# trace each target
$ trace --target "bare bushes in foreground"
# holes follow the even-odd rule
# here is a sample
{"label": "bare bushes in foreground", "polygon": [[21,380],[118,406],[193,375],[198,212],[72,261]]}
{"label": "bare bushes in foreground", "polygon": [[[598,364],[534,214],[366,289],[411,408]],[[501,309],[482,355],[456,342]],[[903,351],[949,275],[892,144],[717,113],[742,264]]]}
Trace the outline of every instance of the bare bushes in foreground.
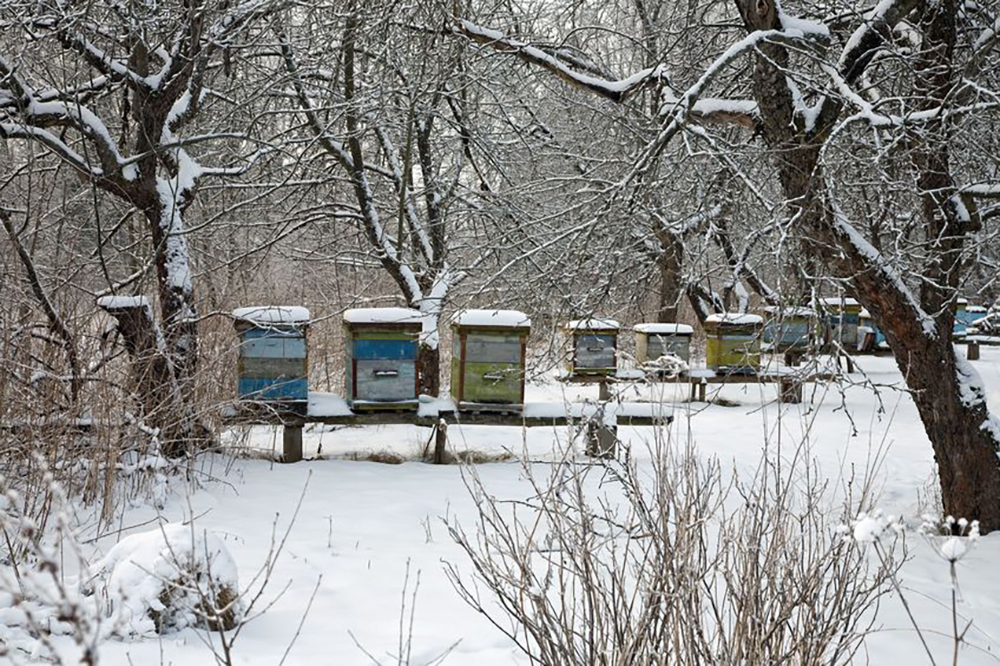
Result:
{"label": "bare bushes in foreground", "polygon": [[690,450],[676,451],[660,440],[650,447],[651,459],[595,466],[570,460],[552,466],[548,478],[539,478],[536,467],[524,467],[535,496],[520,502],[503,502],[490,495],[474,471],[468,471],[468,486],[480,508],[474,533],[453,522],[449,532],[471,560],[474,575],[451,563],[447,575],[464,600],[506,634],[534,664],[557,665],[716,663],[848,663],[871,628],[880,597],[891,590],[891,579],[901,563],[893,543],[881,542],[886,557],[870,558],[865,546],[840,527],[868,503],[868,486],[847,493],[837,511],[832,511],[826,487],[799,450],[791,460],[765,455],[759,468],[749,474],[723,472],[718,460],[698,460]]}

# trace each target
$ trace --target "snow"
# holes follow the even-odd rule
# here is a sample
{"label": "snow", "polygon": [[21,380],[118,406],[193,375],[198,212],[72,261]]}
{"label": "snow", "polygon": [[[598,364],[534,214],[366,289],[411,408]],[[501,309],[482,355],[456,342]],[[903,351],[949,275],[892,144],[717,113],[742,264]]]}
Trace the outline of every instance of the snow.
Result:
{"label": "snow", "polygon": [[[501,666],[528,664],[503,634],[458,599],[444,572],[446,563],[467,571],[470,563],[448,536],[444,519],[474,527],[477,501],[465,489],[472,471],[455,465],[435,466],[418,461],[430,438],[430,428],[399,425],[352,427],[310,425],[303,431],[305,462],[281,466],[262,454],[281,448],[281,429],[258,426],[246,430],[247,455],[234,458],[206,452],[198,456],[193,471],[200,479],[194,488],[183,481],[172,489],[162,509],[140,504],[124,507],[111,534],[86,533],[96,562],[122,538],[151,529],[144,522],[161,518],[176,524],[194,515],[196,528],[218,536],[228,549],[248,594],[256,593],[249,580],[269,559],[274,521],[281,536],[302,496],[302,507],[282,555],[275,560],[260,603],[268,612],[244,626],[234,647],[234,663],[250,666],[276,665],[291,643],[286,665],[371,664],[352,639],[379,656],[398,650],[400,605],[407,566],[421,577],[415,605],[412,663],[428,663],[457,641],[461,641],[444,663]],[[665,430],[680,447],[689,441],[700,458],[718,457],[726,470],[754,470],[762,463],[765,431],[788,447],[808,431],[813,437],[807,453],[815,459],[814,472],[832,480],[831,489],[845,475],[870,473],[882,513],[851,508],[843,536],[874,550],[871,539],[892,537],[885,527],[906,524],[908,557],[900,572],[907,601],[939,663],[951,663],[951,577],[949,556],[962,555],[954,564],[961,592],[958,609],[961,625],[973,620],[959,662],[965,666],[993,664],[1000,634],[1000,578],[994,574],[1000,555],[1000,533],[944,546],[951,537],[927,538],[912,533],[926,509],[916,497],[934,471],[934,457],[913,402],[891,357],[860,357],[855,360],[868,379],[880,386],[880,399],[858,382],[845,384],[843,396],[831,385],[807,385],[802,405],[776,404],[777,385],[709,385],[710,405],[687,403],[690,385],[637,383],[612,387],[611,410],[645,410],[659,403],[675,417]],[[580,454],[583,445],[570,426],[531,428],[453,425],[448,430],[450,451],[472,451],[511,461],[480,464],[473,469],[491,495],[515,508],[536,497],[538,490],[525,480],[525,467],[544,477],[555,459]],[[130,640],[103,640],[99,645],[103,665],[214,663],[204,632],[189,628],[159,639],[133,635]],[[874,630],[866,642],[862,664],[928,663],[897,593],[881,598]],[[544,381],[527,385],[526,402],[552,414],[588,400],[592,406],[572,408],[596,414],[598,387]],[[618,434],[631,463],[650,473],[654,428],[618,426]],[[991,409],[1000,411],[1000,348],[984,347],[976,363]],[[0,594],[0,637],[25,612],[10,595]],[[310,394],[310,409],[344,410],[346,406],[337,396]],[[406,461],[395,466],[366,461],[368,452],[393,452]],[[68,655],[75,655],[72,636],[54,631],[49,640]],[[421,398],[421,409],[448,410],[449,399]],[[223,443],[236,447],[238,432],[223,433]],[[833,492],[831,511],[841,510]],[[883,461],[869,468],[872,457]]]}
{"label": "snow", "polygon": [[657,335],[692,335],[694,331],[693,327],[685,324],[669,323],[641,323],[633,327],[636,332]]}
{"label": "snow", "polygon": [[781,316],[788,317],[813,317],[817,315],[816,311],[810,307],[792,306],[764,306],[763,311],[769,315],[777,317]]}
{"label": "snow", "polygon": [[329,393],[310,391],[308,395],[307,408],[307,414],[311,416],[351,416],[353,413],[342,396]]}
{"label": "snow", "polygon": [[149,300],[144,296],[134,296],[112,295],[110,296],[104,296],[97,299],[97,305],[103,309],[110,310],[115,310],[135,308],[149,308]]}
{"label": "snow", "polygon": [[524,54],[534,61],[581,85],[613,94],[624,95],[648,80],[666,77],[666,69],[661,65],[643,69],[623,79],[617,80],[609,80],[597,77],[572,69],[562,60],[537,47],[509,38],[500,31],[476,25],[466,20],[460,20],[462,30],[467,34],[503,44],[507,48]]}
{"label": "snow", "polygon": [[722,323],[734,325],[755,325],[763,323],[763,318],[759,315],[735,313],[719,313],[710,315],[705,319],[706,323]]}
{"label": "snow", "polygon": [[483,309],[477,310],[473,309],[457,312],[452,318],[452,325],[471,327],[497,327],[520,328],[530,328],[531,322],[527,315],[521,312],[513,310],[487,310]]}
{"label": "snow", "polygon": [[787,15],[783,12],[780,2],[775,0],[775,8],[778,19],[784,31],[790,34],[804,37],[809,36],[824,38],[829,38],[830,34],[829,29],[824,23]]}
{"label": "snow", "polygon": [[958,561],[968,552],[966,546],[966,540],[959,537],[950,537],[939,547],[939,551],[944,558],[951,562]]}
{"label": "snow", "polygon": [[854,522],[851,527],[854,540],[860,543],[870,543],[878,540],[887,529],[889,521],[879,513],[870,514],[862,512]]}
{"label": "snow", "polygon": [[607,319],[589,318],[591,319],[575,320],[570,321],[566,324],[566,328],[570,330],[599,330],[616,331],[620,329],[620,325],[618,321]]}
{"label": "snow", "polygon": [[449,397],[434,398],[426,395],[421,395],[419,399],[418,410],[418,416],[424,418],[435,417],[443,412],[452,414],[455,410],[455,405],[453,400]]}
{"label": "snow", "polygon": [[232,315],[235,319],[252,321],[256,323],[271,324],[282,324],[307,323],[310,319],[310,312],[307,308],[299,306],[282,306],[269,305],[265,306],[255,306],[240,308],[233,311]]}
{"label": "snow", "polygon": [[[157,629],[152,614],[162,614],[161,622],[168,630],[180,630],[201,625],[201,621],[194,609],[203,603],[202,598],[217,598],[219,589],[228,588],[237,595],[239,590],[237,565],[222,540],[216,535],[188,525],[176,523],[159,526],[151,530],[130,535],[121,540],[96,567],[103,584],[102,594],[108,599],[107,611],[117,635],[144,637],[156,635]],[[181,598],[163,603],[175,594]],[[182,584],[182,590],[171,586],[178,582]],[[190,572],[205,572],[196,578]]]}
{"label": "snow", "polygon": [[409,323],[416,324],[422,321],[423,315],[420,311],[406,308],[391,307],[389,308],[370,308],[348,309],[343,314],[344,322],[352,324],[380,324]]}
{"label": "snow", "polygon": [[828,307],[832,307],[837,308],[842,307],[851,307],[860,305],[856,299],[848,297],[826,297],[819,299],[819,302]]}

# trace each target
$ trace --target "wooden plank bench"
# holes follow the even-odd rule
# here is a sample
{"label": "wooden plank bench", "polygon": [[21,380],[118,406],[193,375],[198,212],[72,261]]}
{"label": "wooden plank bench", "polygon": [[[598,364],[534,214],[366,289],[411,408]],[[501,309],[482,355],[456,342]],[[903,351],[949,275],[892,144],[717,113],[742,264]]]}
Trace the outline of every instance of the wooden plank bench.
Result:
{"label": "wooden plank bench", "polygon": [[609,385],[615,383],[634,383],[638,382],[661,383],[686,383],[691,385],[691,401],[707,402],[707,384],[779,383],[779,401],[788,404],[796,404],[802,402],[802,384],[811,382],[832,381],[838,377],[835,373],[818,373],[789,368],[783,371],[773,371],[754,374],[746,373],[717,374],[714,370],[697,369],[676,375],[647,374],[640,371],[619,371],[617,375],[600,377],[590,376],[559,376],[558,380],[565,383],[590,385],[597,384],[601,387],[601,399],[607,401],[610,397]]}
{"label": "wooden plank bench", "polygon": [[965,336],[960,343],[967,344],[967,360],[979,360],[980,356],[980,346],[1000,346],[1000,336],[993,336],[977,334]]}
{"label": "wooden plank bench", "polygon": [[462,410],[456,410],[453,403],[447,399],[420,403],[418,410],[352,412],[340,396],[311,392],[307,409],[298,411],[269,403],[242,402],[223,417],[224,422],[233,425],[262,425],[283,426],[283,462],[297,462],[302,460],[302,429],[307,424],[354,426],[389,425],[411,425],[432,428],[435,434],[435,464],[444,462],[448,426],[453,425],[478,425],[524,427],[554,427],[587,423],[590,434],[587,449],[588,455],[613,456],[617,434],[617,426],[655,426],[668,424],[674,419],[670,409],[665,409],[658,403],[633,402],[604,404],[596,403],[525,403],[518,412],[509,407],[507,411],[476,410],[474,405]]}

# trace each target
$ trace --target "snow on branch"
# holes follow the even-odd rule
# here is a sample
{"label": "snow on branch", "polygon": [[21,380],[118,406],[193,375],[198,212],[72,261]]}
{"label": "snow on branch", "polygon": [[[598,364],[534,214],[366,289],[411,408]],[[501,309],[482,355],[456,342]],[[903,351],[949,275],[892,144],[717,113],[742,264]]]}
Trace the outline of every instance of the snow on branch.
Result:
{"label": "snow on branch", "polygon": [[[732,62],[765,43],[810,43],[825,42],[829,33],[821,29],[807,30],[801,25],[793,23],[795,27],[790,30],[756,30],[733,44],[709,65],[698,80],[675,102],[665,105],[661,112],[663,118],[662,129],[654,140],[648,145],[639,161],[625,182],[629,182],[646,170],[670,141],[687,123],[693,112],[700,97],[719,74]],[[720,104],[719,111],[729,112],[736,110],[724,107]]]}
{"label": "snow on branch", "polygon": [[573,69],[562,59],[542,49],[506,36],[500,31],[479,26],[460,18],[456,23],[456,32],[478,43],[489,46],[499,52],[510,53],[529,63],[540,66],[555,74],[571,85],[599,95],[614,102],[621,102],[634,92],[649,83],[657,81],[666,74],[661,66],[643,69],[626,78],[615,81],[605,79]]}
{"label": "snow on branch", "polygon": [[[7,138],[22,138],[35,140],[49,148],[75,168],[92,178],[101,177],[112,178],[119,176],[127,180],[134,180],[137,175],[136,167],[127,165],[105,123],[85,105],[79,103],[58,101],[40,101],[33,88],[19,76],[12,65],[0,55],[0,81],[7,89],[0,88],[0,120],[5,114],[11,122],[1,123],[0,136]],[[101,164],[100,168],[91,165],[90,161],[71,148],[63,139],[48,131],[47,127],[72,127],[92,141]]]}
{"label": "snow on branch", "polygon": [[864,16],[863,22],[854,32],[848,40],[843,49],[837,65],[838,69],[849,83],[856,81],[877,53],[878,48],[885,42],[891,33],[892,28],[918,4],[918,0],[880,0],[876,6]]}
{"label": "snow on branch", "polygon": [[854,257],[860,259],[867,270],[879,276],[884,283],[892,286],[898,295],[907,304],[922,327],[925,337],[934,338],[938,336],[937,326],[934,320],[922,307],[899,273],[893,268],[889,262],[852,224],[840,206],[835,194],[833,184],[827,175],[826,192],[832,215],[833,230],[840,244]]}
{"label": "snow on branch", "polygon": [[376,125],[375,131],[386,157],[393,175],[392,179],[397,193],[404,208],[405,216],[412,233],[416,235],[419,242],[418,246],[424,257],[429,263],[433,263],[435,255],[432,244],[418,216],[405,176],[398,151],[385,128],[380,125]]}
{"label": "snow on branch", "polygon": [[92,166],[91,163],[51,132],[31,126],[12,123],[0,122],[0,138],[6,139],[11,138],[17,138],[34,140],[48,148],[60,158],[76,170],[88,177],[96,179],[101,178],[104,174],[102,169]]}
{"label": "snow on branch", "polygon": [[[664,98],[666,106],[674,106],[681,100],[669,90],[666,71],[662,65],[643,69],[623,79],[612,80],[579,70],[577,59],[569,61],[560,54],[553,54],[540,48],[506,36],[499,31],[479,26],[465,20],[458,20],[456,26],[456,32],[500,52],[512,54],[524,61],[541,67],[555,74],[574,87],[593,93],[615,102],[623,102],[633,93],[648,84],[664,83]],[[753,128],[756,122],[757,104],[749,100],[705,99],[694,102],[691,111],[692,115],[705,122],[721,122],[738,124]],[[805,35],[800,28],[797,33]]]}
{"label": "snow on branch", "polygon": [[974,197],[994,199],[1000,199],[1000,183],[980,183],[976,184],[963,186],[959,190],[959,194],[967,194]]}

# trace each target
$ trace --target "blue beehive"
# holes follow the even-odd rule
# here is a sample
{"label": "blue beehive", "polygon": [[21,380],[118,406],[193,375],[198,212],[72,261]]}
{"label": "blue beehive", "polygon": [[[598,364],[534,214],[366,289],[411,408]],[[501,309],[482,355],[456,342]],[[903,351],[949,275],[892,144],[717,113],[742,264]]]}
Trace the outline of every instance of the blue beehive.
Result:
{"label": "blue beehive", "polygon": [[959,298],[956,302],[955,311],[954,334],[956,338],[961,338],[965,336],[969,327],[974,326],[976,322],[987,314],[987,309],[981,306],[969,305],[967,299]]}
{"label": "blue beehive", "polygon": [[240,337],[238,368],[238,393],[240,399],[273,402],[295,402],[308,400],[308,355],[306,334],[310,315],[307,309],[300,307],[276,306],[258,306],[239,309],[233,312],[236,329]]}
{"label": "blue beehive", "polygon": [[859,318],[859,324],[860,328],[866,329],[872,332],[873,336],[870,349],[860,349],[862,341],[859,333],[859,351],[870,351],[874,352],[888,350],[889,348],[885,335],[877,325],[870,313],[867,309],[862,309]]}
{"label": "blue beehive", "polygon": [[960,301],[956,314],[956,318],[955,329],[957,334],[959,331],[964,335],[968,328],[976,325],[976,323],[987,315],[988,311],[987,307],[963,304]]}

